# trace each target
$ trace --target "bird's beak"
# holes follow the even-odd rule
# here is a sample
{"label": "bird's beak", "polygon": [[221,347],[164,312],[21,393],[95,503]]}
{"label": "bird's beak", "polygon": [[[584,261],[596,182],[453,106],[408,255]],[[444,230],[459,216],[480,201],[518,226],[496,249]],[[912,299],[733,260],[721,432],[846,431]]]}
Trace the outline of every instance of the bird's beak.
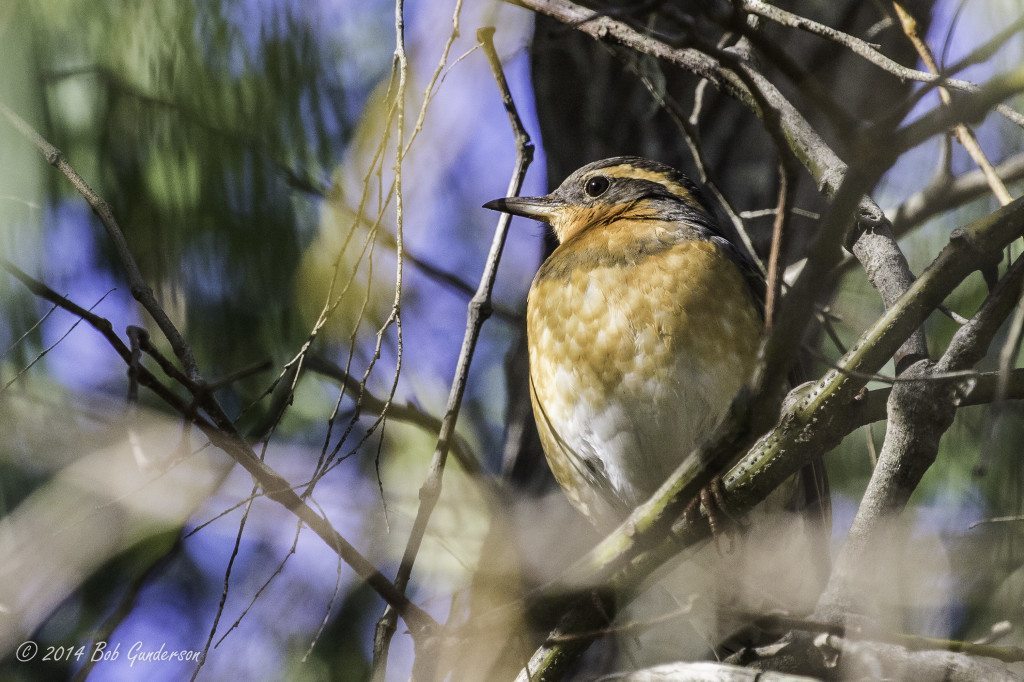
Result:
{"label": "bird's beak", "polygon": [[514,215],[531,218],[546,223],[550,223],[560,209],[564,208],[564,203],[550,195],[539,197],[511,197],[495,199],[484,204],[484,208],[508,213]]}

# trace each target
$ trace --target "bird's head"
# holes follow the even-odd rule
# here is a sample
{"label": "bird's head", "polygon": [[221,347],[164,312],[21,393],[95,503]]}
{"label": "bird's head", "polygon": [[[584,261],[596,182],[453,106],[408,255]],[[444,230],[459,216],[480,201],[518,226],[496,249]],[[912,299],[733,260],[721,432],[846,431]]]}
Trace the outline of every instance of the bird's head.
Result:
{"label": "bird's head", "polygon": [[549,224],[561,243],[583,232],[622,220],[682,221],[704,223],[711,221],[711,212],[694,183],[680,172],[665,164],[638,157],[622,156],[602,160],[585,165],[569,175],[555,191],[540,197],[506,197],[487,202],[483,207],[533,219]]}

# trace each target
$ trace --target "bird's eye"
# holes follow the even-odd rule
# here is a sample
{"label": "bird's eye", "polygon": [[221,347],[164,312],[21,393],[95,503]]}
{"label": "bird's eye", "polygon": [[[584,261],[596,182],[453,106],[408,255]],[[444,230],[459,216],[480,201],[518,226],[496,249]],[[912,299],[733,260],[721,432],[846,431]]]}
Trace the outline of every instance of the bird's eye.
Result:
{"label": "bird's eye", "polygon": [[610,184],[608,178],[601,176],[594,176],[587,181],[584,188],[586,194],[592,197],[598,197],[604,193],[608,188]]}

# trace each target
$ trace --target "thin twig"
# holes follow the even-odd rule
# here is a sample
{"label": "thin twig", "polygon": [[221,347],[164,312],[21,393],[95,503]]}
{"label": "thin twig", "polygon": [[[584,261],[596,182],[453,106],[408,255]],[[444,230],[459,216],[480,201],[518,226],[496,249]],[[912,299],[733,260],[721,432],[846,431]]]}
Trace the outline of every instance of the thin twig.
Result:
{"label": "thin twig", "polygon": [[[281,475],[256,458],[249,446],[228,421],[228,431],[218,415],[214,424],[195,413],[189,404],[164,385],[145,366],[139,365],[137,375],[139,384],[151,389],[173,409],[196,424],[215,446],[223,450],[242,465],[260,484],[267,496],[288,509],[312,529],[384,599],[396,607],[417,636],[437,626],[432,617],[413,603],[367,559],[336,530],[325,517],[319,515],[300,499]],[[127,365],[131,362],[131,350],[115,332],[109,321],[87,310],[28,275],[6,259],[0,259],[0,265],[26,286],[32,293],[82,318],[103,336]]]}
{"label": "thin twig", "polygon": [[[957,396],[957,408],[990,404],[997,398],[997,386],[1000,376],[999,372],[985,372],[977,375]],[[887,419],[887,402],[893,390],[888,387],[868,391],[857,402],[851,424],[854,428]],[[1024,400],[1024,368],[1018,368],[1010,371],[1005,399]]]}
{"label": "thin twig", "polygon": [[215,380],[211,380],[207,385],[207,389],[211,391],[219,390],[250,376],[264,372],[272,368],[273,364],[271,360],[266,360],[260,361],[239,369]]}
{"label": "thin twig", "polygon": [[[436,434],[440,431],[442,424],[441,420],[408,403],[391,402],[387,407],[389,419],[412,424]],[[478,459],[461,436],[454,434],[450,451],[465,472],[475,479],[489,481],[494,485],[498,484],[484,470]],[[358,390],[359,380],[347,373],[342,368],[318,355],[311,355],[306,358],[305,366],[310,371],[334,379],[342,383],[348,391],[354,393]],[[379,414],[384,411],[386,401],[374,395],[367,390],[363,392],[363,407],[370,412]]]}
{"label": "thin twig", "polygon": [[925,376],[907,376],[903,375],[895,376],[869,372],[861,372],[848,369],[837,363],[832,362],[825,356],[810,346],[804,346],[804,350],[831,369],[849,376],[866,382],[875,381],[889,384],[904,383],[915,383],[952,380],[965,381],[975,380],[983,373],[973,370],[963,370],[938,373],[931,373]]}
{"label": "thin twig", "polygon": [[[52,343],[40,351],[31,361],[0,388],[0,395],[8,389],[22,376],[30,370],[38,361],[42,359],[68,336],[82,322],[82,318],[78,317],[65,332]],[[101,296],[88,310],[92,311],[116,289],[110,289]]]}
{"label": "thin twig", "polygon": [[177,328],[157,301],[153,291],[145,281],[131,251],[121,228],[108,205],[65,159],[61,151],[42,137],[25,121],[1,102],[0,114],[38,149],[47,162],[67,178],[100,219],[114,245],[126,274],[132,295],[151,316],[170,343],[172,348],[190,377],[194,380],[200,375],[192,351]]}
{"label": "thin twig", "polygon": [[1024,515],[1012,515],[1008,516],[994,517],[978,521],[969,525],[968,528],[971,529],[984,525],[992,524],[1013,523],[1015,524],[1024,522]]}
{"label": "thin twig", "polygon": [[781,633],[791,630],[827,633],[830,637],[868,641],[890,642],[914,650],[940,650],[966,653],[993,658],[1007,662],[1024,661],[1024,650],[1019,647],[1001,647],[958,640],[925,637],[903,633],[868,630],[862,627],[837,625],[831,622],[779,614],[736,613],[736,615],[753,622],[760,628]]}
{"label": "thin twig", "polygon": [[778,197],[773,224],[772,238],[769,256],[766,287],[765,314],[764,328],[766,333],[770,333],[781,297],[783,258],[789,231],[788,227],[790,214],[790,209],[796,188],[795,163],[789,154],[785,154],[779,161],[779,180]]}
{"label": "thin twig", "polygon": [[877,448],[876,447],[874,437],[873,424],[866,424],[865,433],[866,443],[868,455],[869,463],[872,469],[873,469],[877,466],[878,458]]}
{"label": "thin twig", "polygon": [[302,521],[296,522],[296,530],[291,544],[283,559],[279,561],[277,567],[255,592],[247,605],[236,618],[225,632],[221,636],[213,646],[213,648],[218,648],[228,635],[240,626],[242,621],[257,602],[259,598],[272,583],[283,571],[289,559],[296,553],[298,541],[303,527]]}
{"label": "thin twig", "polygon": [[[226,601],[229,593],[230,581],[234,564],[239,552],[242,538],[249,516],[254,498],[250,497],[250,502],[246,505],[237,529],[224,573],[222,591],[209,632],[201,650],[194,670],[190,678],[191,682],[195,681],[204,666],[225,607]],[[253,494],[258,486],[253,485]]]}
{"label": "thin twig", "polygon": [[[961,123],[954,127],[955,136],[982,171],[994,195],[1003,207],[1013,199],[981,148],[976,136],[969,127]],[[935,75],[939,75],[939,67],[931,50],[919,33],[916,20],[898,1],[893,0],[893,7],[905,34],[930,72]],[[940,85],[938,91],[941,101],[948,106],[953,102],[947,88]]]}
{"label": "thin twig", "polygon": [[[774,217],[777,213],[777,208],[768,208],[766,209],[743,211],[738,214],[742,219],[754,219],[768,217]],[[813,220],[820,220],[821,214],[796,207],[792,207],[788,210],[794,215],[804,217]]]}
{"label": "thin twig", "polygon": [[[469,369],[483,323],[490,314],[492,293],[498,265],[504,246],[511,218],[510,214],[502,214],[498,220],[491,246],[477,291],[469,304],[466,329],[437,442],[426,478],[419,492],[420,503],[395,581],[396,587],[403,592],[406,588],[432,513],[441,493],[443,474],[467,382]],[[482,28],[476,33],[498,85],[516,142],[516,158],[507,193],[510,197],[518,194],[533,155],[533,146],[520,118],[506,81],[499,58],[493,44],[494,28]],[[378,623],[374,649],[376,670],[381,669],[394,631],[394,615],[389,607]]]}
{"label": "thin twig", "polygon": [[26,338],[36,329],[40,327],[50,316],[55,311],[58,309],[58,305],[51,305],[48,311],[16,339],[12,342],[4,352],[0,354],[0,359],[10,353]]}
{"label": "thin twig", "polygon": [[696,596],[691,594],[686,603],[666,613],[644,620],[631,621],[591,631],[576,633],[562,633],[554,635],[550,640],[557,642],[570,642],[581,639],[594,639],[611,635],[621,635],[648,630],[656,626],[665,624],[687,616],[692,612]]}

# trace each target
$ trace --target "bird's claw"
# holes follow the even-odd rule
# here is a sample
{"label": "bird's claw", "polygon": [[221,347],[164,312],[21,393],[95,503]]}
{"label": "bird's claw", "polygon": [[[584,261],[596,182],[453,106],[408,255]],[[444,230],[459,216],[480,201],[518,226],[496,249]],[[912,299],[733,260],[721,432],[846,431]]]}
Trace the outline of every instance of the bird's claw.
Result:
{"label": "bird's claw", "polygon": [[[708,485],[701,489],[697,497],[692,500],[684,512],[689,521],[693,521],[700,517],[706,518],[717,548],[720,555],[731,552],[735,549],[733,530],[742,530],[742,522],[730,513],[726,505],[720,477],[715,477]],[[723,549],[722,538],[728,539],[728,545]]]}

